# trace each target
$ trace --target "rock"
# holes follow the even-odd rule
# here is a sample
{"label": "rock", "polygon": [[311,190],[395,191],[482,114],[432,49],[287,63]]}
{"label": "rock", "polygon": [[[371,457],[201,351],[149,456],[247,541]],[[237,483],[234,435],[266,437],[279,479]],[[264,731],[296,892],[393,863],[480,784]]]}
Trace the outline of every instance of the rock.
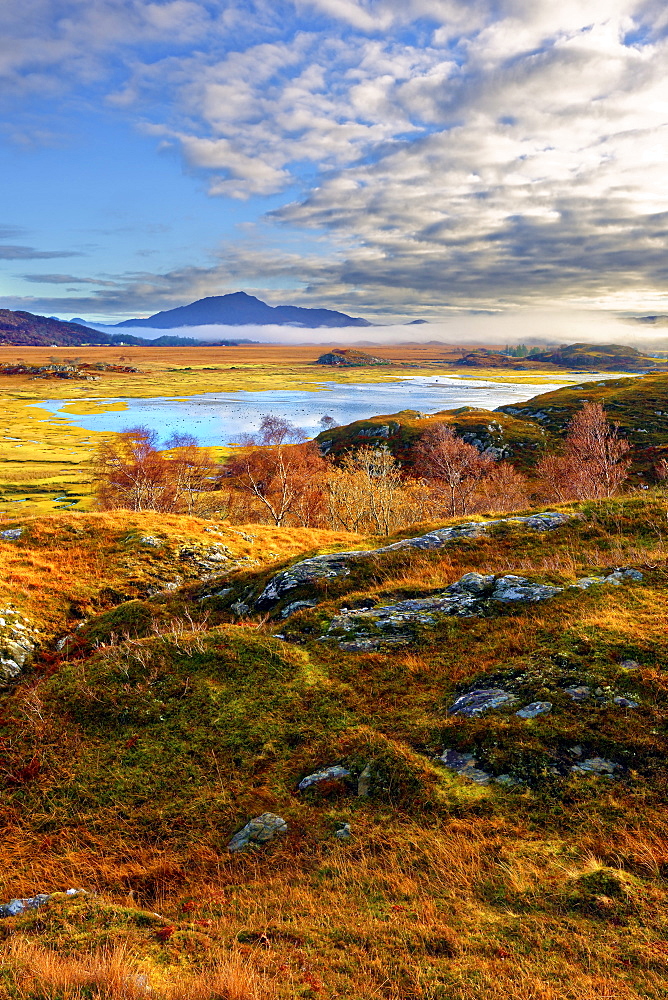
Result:
{"label": "rock", "polygon": [[493,776],[478,767],[478,763],[472,754],[468,753],[462,754],[452,749],[446,749],[441,756],[436,758],[448,768],[455,771],[462,776],[480,785],[488,785],[492,780]]}
{"label": "rock", "polygon": [[22,528],[11,528],[0,532],[0,538],[10,541],[17,540],[22,536],[24,529]]}
{"label": "rock", "polygon": [[621,669],[627,672],[632,672],[639,671],[641,668],[640,664],[637,661],[628,659],[630,660],[625,660],[620,663],[620,669]]}
{"label": "rock", "polygon": [[643,580],[643,574],[636,570],[628,568],[618,568],[611,574],[605,577],[605,583],[611,584],[617,586],[621,586],[624,582],[634,581],[638,582]]}
{"label": "rock", "polygon": [[317,606],[317,601],[313,600],[294,601],[281,610],[280,619],[285,619],[300,610]]}
{"label": "rock", "polygon": [[370,765],[368,762],[360,774],[357,783],[357,796],[364,798],[369,797],[371,793],[373,773],[372,775],[371,763]]}
{"label": "rock", "polygon": [[251,610],[249,605],[243,602],[236,602],[230,605],[230,610],[238,617],[245,617],[249,615]]}
{"label": "rock", "polygon": [[503,774],[493,778],[494,783],[510,788],[522,786],[525,783],[509,774]]}
{"label": "rock", "polygon": [[337,839],[341,840],[346,841],[350,840],[352,836],[350,823],[343,823],[341,827],[337,830],[336,830],[334,835]]}
{"label": "rock", "polygon": [[621,707],[630,708],[635,708],[639,706],[639,703],[635,701],[624,696],[615,696],[613,699],[613,703]]}
{"label": "rock", "polygon": [[351,771],[340,765],[331,766],[308,775],[299,782],[298,787],[299,791],[304,791],[315,786],[326,784],[335,783],[340,785],[344,783],[346,778],[351,777]]}
{"label": "rock", "polygon": [[591,694],[590,688],[585,685],[574,685],[565,688],[564,693],[568,694],[571,699],[577,702],[587,700]]}
{"label": "rock", "polygon": [[519,717],[525,719],[531,719],[543,714],[549,713],[552,708],[552,703],[539,701],[537,702],[533,702],[514,713]]}
{"label": "rock", "polygon": [[297,563],[273,577],[258,598],[255,605],[258,611],[270,610],[291,590],[323,580],[350,575],[350,563],[360,560],[371,559],[386,553],[406,549],[433,550],[456,540],[481,537],[500,524],[514,525],[537,531],[554,530],[571,520],[574,515],[561,512],[546,512],[536,515],[499,518],[486,521],[472,522],[446,527],[415,538],[406,539],[374,550],[341,552],[317,556]]}
{"label": "rock", "polygon": [[523,577],[511,575],[507,575],[497,579],[491,596],[492,600],[504,602],[518,601],[529,602],[536,602],[546,600],[561,592],[563,588],[536,584]]}
{"label": "rock", "polygon": [[575,765],[571,766],[571,772],[575,774],[581,774],[590,775],[592,774],[604,776],[612,776],[617,768],[617,765],[612,762],[600,757],[595,757],[586,759]]}
{"label": "rock", "polygon": [[266,843],[278,835],[285,834],[288,829],[286,821],[275,814],[266,812],[249,821],[245,826],[232,837],[227,848],[231,852],[237,852],[252,844],[254,845]]}
{"label": "rock", "polygon": [[7,681],[15,679],[21,672],[21,669],[18,663],[12,659],[0,658],[0,681]]}
{"label": "rock", "polygon": [[605,584],[605,578],[601,577],[585,577],[575,582],[572,586],[585,590],[592,586]]}
{"label": "rock", "polygon": [[518,700],[515,696],[501,689],[476,689],[461,696],[454,702],[449,711],[450,716],[459,715],[467,717],[476,717],[491,709],[512,704]]}
{"label": "rock", "polygon": [[140,536],[139,543],[151,547],[161,547],[163,543],[162,540],[154,536]]}
{"label": "rock", "polygon": [[[34,897],[24,898],[17,898],[13,899],[8,903],[0,905],[0,918],[16,916],[28,910],[33,910],[38,908],[52,899],[54,894],[38,893]],[[81,894],[85,894],[85,890],[67,889],[66,896],[75,896]]]}
{"label": "rock", "polygon": [[447,587],[442,593],[430,598],[408,599],[393,605],[351,610],[343,607],[330,623],[326,635],[340,637],[339,645],[341,649],[357,651],[376,649],[382,643],[405,643],[413,640],[412,625],[432,625],[440,614],[467,617],[486,614],[495,600],[502,603],[517,602],[532,603],[549,599],[562,589],[533,583],[524,577],[509,575],[497,577],[471,572]]}

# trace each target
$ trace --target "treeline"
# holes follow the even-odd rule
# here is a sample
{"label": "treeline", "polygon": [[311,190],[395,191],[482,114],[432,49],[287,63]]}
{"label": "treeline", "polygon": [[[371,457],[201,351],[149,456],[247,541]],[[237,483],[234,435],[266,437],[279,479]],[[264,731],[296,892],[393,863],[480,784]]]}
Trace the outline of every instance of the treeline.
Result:
{"label": "treeline", "polygon": [[[497,460],[463,440],[445,423],[427,429],[419,442],[410,472],[404,470],[387,448],[367,444],[335,462],[322,456],[314,441],[306,441],[303,432],[285,419],[265,415],[258,434],[246,437],[237,453],[221,466],[210,449],[198,447],[195,438],[176,434],[161,451],[154,433],[142,427],[126,430],[98,448],[94,464],[97,508],[105,510],[119,508],[220,517],[235,523],[255,522],[339,529],[366,534],[386,535],[413,523],[481,512],[518,510],[537,503],[611,497],[623,487],[630,465],[629,444],[608,421],[599,403],[587,403],[571,420],[561,450],[543,454],[531,477],[520,472],[507,460]],[[664,479],[668,468],[655,470]]]}

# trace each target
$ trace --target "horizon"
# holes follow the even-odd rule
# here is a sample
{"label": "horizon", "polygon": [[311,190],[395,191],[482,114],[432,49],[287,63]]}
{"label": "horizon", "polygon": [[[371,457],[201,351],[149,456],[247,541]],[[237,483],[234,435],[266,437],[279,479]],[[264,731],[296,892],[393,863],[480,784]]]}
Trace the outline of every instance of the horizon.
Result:
{"label": "horizon", "polygon": [[90,324],[119,322],[240,289],[274,305],[335,309],[387,327],[418,319],[464,327],[482,311],[527,328],[532,316],[562,313],[599,338],[634,315],[668,314],[665,286],[667,112],[663,71],[668,43],[668,19],[657,1],[597,0],[584,9],[572,2],[557,9],[545,0],[527,5],[411,0],[400,8],[390,0],[285,0],[269,8],[259,0],[108,3],[104,0],[36,0],[30,8],[1,10],[4,121],[0,165],[6,207],[0,222],[0,305],[45,315],[83,316]]}

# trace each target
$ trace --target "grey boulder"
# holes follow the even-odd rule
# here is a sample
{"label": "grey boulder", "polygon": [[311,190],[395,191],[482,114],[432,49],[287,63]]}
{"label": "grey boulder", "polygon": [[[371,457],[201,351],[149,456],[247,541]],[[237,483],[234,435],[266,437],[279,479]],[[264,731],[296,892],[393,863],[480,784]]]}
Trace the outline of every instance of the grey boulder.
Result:
{"label": "grey boulder", "polygon": [[236,852],[242,850],[250,845],[258,845],[266,843],[278,835],[285,834],[289,828],[286,821],[279,816],[270,812],[266,812],[252,819],[232,837],[226,848],[231,852]]}
{"label": "grey boulder", "polygon": [[351,776],[351,772],[340,764],[322,769],[311,774],[302,779],[298,785],[298,790],[303,791],[324,784],[335,782],[339,783],[344,781]]}
{"label": "grey boulder", "polygon": [[449,715],[458,715],[466,717],[476,717],[491,709],[513,704],[518,700],[515,696],[501,689],[476,689],[462,695],[454,702],[449,711]]}

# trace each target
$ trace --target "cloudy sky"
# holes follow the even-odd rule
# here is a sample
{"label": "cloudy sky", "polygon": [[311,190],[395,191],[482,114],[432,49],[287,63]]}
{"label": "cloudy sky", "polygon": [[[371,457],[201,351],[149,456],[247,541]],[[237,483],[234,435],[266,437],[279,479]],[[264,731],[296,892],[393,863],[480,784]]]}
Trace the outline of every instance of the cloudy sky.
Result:
{"label": "cloudy sky", "polygon": [[106,321],[144,315],[207,295],[243,289],[271,302],[338,308],[376,322],[484,314],[588,314],[598,316],[668,312],[668,7],[656,0],[214,0],[23,0],[0,5],[0,307]]}

